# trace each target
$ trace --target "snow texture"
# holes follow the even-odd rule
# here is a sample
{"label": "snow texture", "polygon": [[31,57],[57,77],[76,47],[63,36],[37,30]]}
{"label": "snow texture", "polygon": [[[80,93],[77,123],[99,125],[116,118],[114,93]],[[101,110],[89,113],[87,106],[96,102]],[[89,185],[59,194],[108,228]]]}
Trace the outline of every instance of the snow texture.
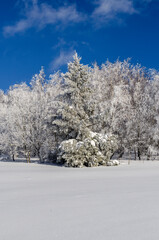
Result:
{"label": "snow texture", "polygon": [[119,165],[119,167],[104,167],[75,169],[46,165],[19,163],[0,162],[0,224],[1,228],[0,235],[0,239],[5,240],[61,240],[65,239],[70,240],[148,240],[157,240],[159,235],[159,230],[158,226],[159,218],[159,193],[158,189],[159,175],[159,162],[155,161],[138,162],[133,161],[128,165],[127,163]]}
{"label": "snow texture", "polygon": [[100,134],[89,131],[87,131],[87,138],[86,138],[82,141],[77,141],[76,139],[72,139],[63,141],[59,147],[59,151],[57,161],[59,163],[65,163],[65,166],[70,167],[81,167],[86,166],[90,167],[103,165],[107,165],[111,166],[115,165],[119,165],[119,161],[110,161],[110,158],[113,154],[117,148],[116,140],[114,136],[110,135],[110,136]]}

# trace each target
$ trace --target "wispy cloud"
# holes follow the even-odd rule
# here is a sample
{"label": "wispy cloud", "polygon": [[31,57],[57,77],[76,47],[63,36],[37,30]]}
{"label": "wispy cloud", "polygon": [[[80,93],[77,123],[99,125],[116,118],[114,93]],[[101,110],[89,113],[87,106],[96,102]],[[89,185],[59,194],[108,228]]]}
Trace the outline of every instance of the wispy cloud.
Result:
{"label": "wispy cloud", "polygon": [[100,25],[101,22],[106,24],[112,21],[121,21],[121,13],[123,18],[124,13],[126,15],[132,15],[137,13],[140,14],[142,10],[149,6],[150,3],[159,1],[159,0],[92,0],[90,4],[94,6],[92,12],[88,14],[78,11],[75,4],[71,4],[62,6],[63,7],[54,8],[50,5],[44,2],[42,3],[38,3],[38,0],[18,0],[20,6],[22,7],[22,2],[24,7],[20,9],[20,13],[23,13],[23,16],[15,24],[6,26],[2,29],[5,36],[13,36],[18,33],[24,32],[30,28],[34,28],[40,30],[44,28],[48,25],[61,26],[66,26],[69,24],[82,22],[95,25]]}
{"label": "wispy cloud", "polygon": [[99,0],[95,2],[96,6],[92,14],[92,17],[98,21],[106,21],[106,22],[111,20],[115,18],[116,18],[117,15],[123,13],[121,14],[126,14],[130,15],[138,12],[136,10],[133,5],[133,1],[131,0]]}
{"label": "wispy cloud", "polygon": [[69,49],[71,50],[65,51],[61,50],[59,56],[58,56],[54,59],[53,60],[50,64],[50,70],[56,70],[62,66],[66,65],[67,63],[73,59],[73,56],[75,52],[73,49]]}
{"label": "wispy cloud", "polygon": [[30,5],[27,0],[25,4],[24,14],[23,18],[22,18],[13,25],[6,26],[3,28],[3,32],[5,36],[12,36],[18,33],[24,32],[29,29],[33,27],[37,28],[38,29],[42,29],[48,25],[51,24],[53,25],[62,23],[62,25],[66,25],[70,23],[76,23],[84,20],[84,16],[76,10],[76,9],[75,5],[68,5],[63,7],[59,7],[58,9],[53,8],[52,6],[45,3],[38,4],[37,0],[32,0]]}

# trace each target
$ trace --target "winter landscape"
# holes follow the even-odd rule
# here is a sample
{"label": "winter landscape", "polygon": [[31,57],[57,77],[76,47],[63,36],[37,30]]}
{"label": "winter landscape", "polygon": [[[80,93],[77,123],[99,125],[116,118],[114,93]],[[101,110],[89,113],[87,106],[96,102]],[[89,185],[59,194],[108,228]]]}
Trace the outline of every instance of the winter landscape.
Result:
{"label": "winter landscape", "polygon": [[114,64],[108,61],[100,68],[96,65],[89,67],[80,63],[81,59],[76,52],[73,57],[73,61],[68,63],[68,71],[65,73],[57,73],[50,75],[50,79],[46,80],[43,67],[32,79],[29,85],[25,83],[17,84],[12,87],[5,93],[1,90],[0,99],[1,110],[0,121],[1,130],[0,135],[0,149],[2,157],[15,161],[15,157],[25,157],[28,163],[31,157],[38,157],[41,163],[47,162],[61,164],[67,167],[92,167],[104,165],[117,165],[120,163],[116,160],[111,160],[115,157],[119,160],[126,152],[129,156],[134,155],[134,160],[143,158],[148,160],[153,159],[158,154],[159,138],[159,103],[159,75],[157,71],[130,64],[128,60],[122,62],[117,60]]}
{"label": "winter landscape", "polygon": [[159,34],[158,24],[159,20],[159,0],[101,0],[91,1],[85,0],[77,1],[73,0],[57,1],[45,0],[7,0],[1,4],[0,13],[0,64],[1,68],[0,105],[0,240],[64,240],[158,240],[159,232],[158,228],[159,196],[158,186],[159,178],[159,73],[158,62],[159,50],[158,46]]}

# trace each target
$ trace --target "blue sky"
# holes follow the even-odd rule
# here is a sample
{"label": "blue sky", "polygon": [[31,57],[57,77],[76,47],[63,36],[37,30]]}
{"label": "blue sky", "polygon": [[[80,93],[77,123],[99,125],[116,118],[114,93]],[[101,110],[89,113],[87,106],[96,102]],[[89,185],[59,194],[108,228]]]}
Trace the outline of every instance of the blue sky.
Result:
{"label": "blue sky", "polygon": [[118,58],[121,60],[130,57],[133,64],[140,63],[148,68],[154,68],[159,69],[159,0],[65,0],[7,0],[1,1],[0,14],[0,70],[0,88],[6,90],[11,85],[25,81],[28,83],[34,74],[38,72],[43,65],[47,76],[57,70],[66,71],[66,62],[70,61],[75,50],[82,56],[82,63],[90,65],[96,61],[99,65],[107,60],[114,61]]}

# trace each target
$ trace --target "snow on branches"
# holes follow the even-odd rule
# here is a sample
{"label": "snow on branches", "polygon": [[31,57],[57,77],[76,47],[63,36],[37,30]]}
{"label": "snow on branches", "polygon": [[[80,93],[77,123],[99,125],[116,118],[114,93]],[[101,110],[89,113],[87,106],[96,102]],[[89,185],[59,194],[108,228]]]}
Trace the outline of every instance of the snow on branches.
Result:
{"label": "snow on branches", "polygon": [[81,64],[81,58],[75,53],[73,61],[68,63],[68,70],[65,74],[58,72],[51,75],[47,81],[43,67],[32,79],[29,85],[25,83],[13,86],[5,93],[0,91],[0,153],[6,154],[14,160],[16,156],[24,156],[29,160],[33,156],[38,156],[41,162],[49,160],[64,164],[73,167],[108,165],[113,165],[118,163],[110,161],[116,152],[120,158],[124,152],[135,152],[135,157],[140,159],[143,155],[150,159],[151,155],[159,150],[159,136],[158,132],[159,126],[159,106],[158,102],[159,82],[159,73],[154,70],[148,70],[138,65],[132,65],[128,59],[122,62],[118,60],[113,63],[107,62],[100,67],[95,64],[91,67]]}

